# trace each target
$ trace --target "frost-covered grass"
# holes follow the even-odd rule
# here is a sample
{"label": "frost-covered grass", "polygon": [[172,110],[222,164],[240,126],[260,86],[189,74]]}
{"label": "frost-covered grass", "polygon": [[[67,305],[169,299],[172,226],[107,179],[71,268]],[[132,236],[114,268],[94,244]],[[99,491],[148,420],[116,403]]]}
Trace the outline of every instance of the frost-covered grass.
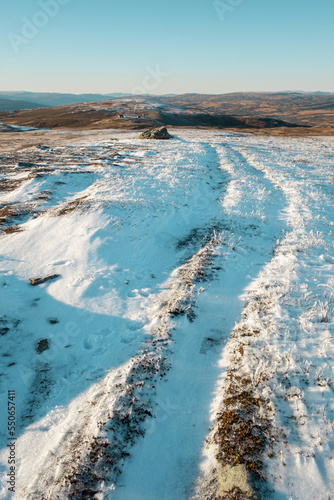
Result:
{"label": "frost-covered grass", "polygon": [[[4,406],[8,388],[17,390],[17,491],[14,498],[113,498],[118,500],[212,498],[222,495],[218,472],[222,465],[246,465],[258,480],[265,498],[282,499],[328,498],[334,489],[332,456],[334,419],[333,330],[334,275],[333,222],[333,139],[281,139],[202,131],[175,131],[172,141],[143,143],[132,134],[117,134],[117,140],[102,139],[53,148],[24,150],[1,158],[1,250],[0,313],[1,401]],[[3,498],[10,498],[6,489],[6,420],[1,414]],[[29,278],[40,278],[60,274],[59,278],[32,288]]]}
{"label": "frost-covered grass", "polygon": [[[259,141],[249,140],[240,147],[237,139],[235,146],[249,166],[263,173],[276,189],[283,192],[286,202],[277,217],[287,225],[273,250],[273,256],[245,291],[243,312],[223,355],[232,375],[246,381],[248,390],[261,398],[253,414],[256,419],[253,425],[264,425],[257,413],[261,410],[266,422],[270,423],[270,433],[261,434],[267,441],[266,451],[258,449],[257,454],[261,461],[257,468],[267,475],[265,498],[329,498],[333,489],[332,461],[333,397],[331,384],[333,348],[332,343],[333,321],[333,234],[333,200],[329,194],[333,181],[333,168],[329,143],[320,141]],[[228,414],[230,383],[228,378],[223,377],[222,388],[217,391],[217,406],[222,408],[213,427],[218,432]],[[226,438],[215,453],[211,444],[211,454],[216,453],[232,464],[234,459],[233,447],[224,451]],[[247,449],[240,461],[246,463],[257,456]],[[242,424],[232,424],[230,437],[241,432]],[[244,390],[241,384],[232,391],[237,399]],[[241,402],[237,408],[240,413],[244,406]]]}

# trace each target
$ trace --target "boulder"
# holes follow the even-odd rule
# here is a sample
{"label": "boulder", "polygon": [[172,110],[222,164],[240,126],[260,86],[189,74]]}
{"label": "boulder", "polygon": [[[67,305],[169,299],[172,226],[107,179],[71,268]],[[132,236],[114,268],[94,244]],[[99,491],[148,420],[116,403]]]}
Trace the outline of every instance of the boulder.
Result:
{"label": "boulder", "polygon": [[223,498],[243,498],[249,500],[261,500],[262,496],[259,490],[257,489],[255,479],[252,473],[247,468],[245,464],[241,464],[235,466],[227,465],[218,472],[219,492]]}
{"label": "boulder", "polygon": [[164,140],[169,139],[172,137],[168,132],[166,127],[161,127],[159,128],[152,129],[144,132],[138,137],[141,139],[153,139]]}

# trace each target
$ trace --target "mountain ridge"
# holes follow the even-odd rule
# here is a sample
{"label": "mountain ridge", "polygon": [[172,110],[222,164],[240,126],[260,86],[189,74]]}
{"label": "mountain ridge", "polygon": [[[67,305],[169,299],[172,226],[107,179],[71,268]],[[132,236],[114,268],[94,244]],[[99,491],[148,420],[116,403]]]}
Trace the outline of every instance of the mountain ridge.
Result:
{"label": "mountain ridge", "polygon": [[320,128],[327,128],[331,136],[334,132],[334,94],[325,95],[300,93],[265,93],[233,93],[221,95],[191,94],[156,96],[134,96],[112,97],[104,101],[89,102],[32,109],[13,110],[0,113],[0,121],[12,125],[57,129],[104,129],[113,128],[117,129],[138,130],[157,126],[222,128],[259,130],[260,129],[289,129],[312,128],[318,133]]}

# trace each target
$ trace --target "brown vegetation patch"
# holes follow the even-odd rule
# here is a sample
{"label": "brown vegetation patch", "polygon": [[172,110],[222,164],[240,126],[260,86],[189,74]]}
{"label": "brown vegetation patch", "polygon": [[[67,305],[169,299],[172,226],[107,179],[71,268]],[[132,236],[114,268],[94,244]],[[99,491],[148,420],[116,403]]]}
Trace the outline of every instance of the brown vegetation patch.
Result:
{"label": "brown vegetation patch", "polygon": [[233,115],[241,115],[251,117],[271,117],[276,118],[300,125],[328,127],[334,127],[334,94],[320,95],[314,94],[274,92],[241,92],[239,93],[233,93],[217,95],[193,94],[187,94],[176,96],[161,96],[158,101],[170,104],[180,106],[189,111],[193,110],[226,114]]}
{"label": "brown vegetation patch", "polygon": [[19,213],[19,211],[17,209],[10,205],[3,205],[0,209],[0,226],[10,218],[11,218],[18,215]]}
{"label": "brown vegetation patch", "polygon": [[27,180],[29,179],[27,178],[22,178],[18,179],[4,179],[0,181],[0,191],[3,191],[8,192],[13,191],[18,188],[21,184]]}
{"label": "brown vegetation patch", "polygon": [[9,226],[1,228],[2,233],[7,234],[11,234],[20,232],[24,231],[18,226],[16,225],[14,226]]}
{"label": "brown vegetation patch", "polygon": [[79,208],[89,209],[91,205],[86,199],[88,198],[88,194],[86,196],[78,198],[73,201],[69,202],[65,207],[57,212],[58,217],[59,216],[66,215],[74,211]]}
{"label": "brown vegetation patch", "polygon": [[245,464],[250,471],[258,476],[262,477],[262,463],[261,456],[270,434],[270,429],[269,422],[260,411],[260,407],[265,407],[268,403],[263,399],[256,396],[252,387],[252,383],[249,378],[236,375],[231,370],[228,374],[229,384],[226,391],[226,397],[224,401],[224,409],[218,414],[218,424],[215,439],[219,446],[219,452],[217,457],[223,466]]}
{"label": "brown vegetation patch", "polygon": [[250,494],[245,491],[240,489],[240,488],[235,486],[229,490],[225,492],[224,491],[224,496],[220,496],[215,499],[217,500],[250,500],[253,498]]}
{"label": "brown vegetation patch", "polygon": [[24,217],[31,214],[36,216],[36,212],[33,211],[29,206],[17,204],[6,204],[4,205],[0,205],[0,228],[3,233],[9,233],[18,232],[22,230],[16,225],[10,224],[11,219]]}
{"label": "brown vegetation patch", "polygon": [[37,197],[38,200],[45,201],[49,201],[51,198],[52,190],[43,190],[45,191],[41,191]]}

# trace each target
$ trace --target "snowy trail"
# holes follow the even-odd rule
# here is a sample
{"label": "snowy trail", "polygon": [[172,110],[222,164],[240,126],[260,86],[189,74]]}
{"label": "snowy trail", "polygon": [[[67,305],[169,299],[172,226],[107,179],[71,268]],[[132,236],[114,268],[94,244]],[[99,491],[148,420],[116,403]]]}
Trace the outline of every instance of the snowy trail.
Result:
{"label": "snowy trail", "polygon": [[[136,452],[122,475],[122,486],[110,498],[130,500],[134,498],[152,500],[157,499],[189,498],[193,491],[194,483],[199,472],[199,459],[204,438],[209,426],[209,412],[200,411],[209,407],[220,370],[217,364],[222,346],[227,340],[242,306],[239,297],[245,287],[264,264],[275,242],[277,228],[267,224],[277,222],[279,211],[283,208],[282,197],[278,192],[276,200],[268,201],[274,189],[271,183],[264,178],[262,173],[254,170],[242,159],[237,161],[235,152],[219,146],[219,165],[231,175],[226,195],[219,202],[229,207],[227,212],[220,209],[217,213],[217,220],[221,220],[224,230],[220,227],[222,239],[218,254],[219,271],[207,290],[197,298],[197,316],[191,324],[185,320],[178,324],[173,345],[175,352],[171,358],[172,366],[165,384],[159,388],[156,419],[151,422],[144,440],[138,444]],[[253,214],[243,214],[247,221],[244,228],[242,222],[235,220],[230,201],[236,199],[234,179],[240,178],[247,187],[249,197],[254,196]],[[263,199],[259,199],[259,184]],[[248,232],[248,237],[238,237]],[[268,204],[273,206],[268,211]],[[202,362],[207,357],[209,362]]]}
{"label": "snowy trail", "polygon": [[[271,384],[277,410],[277,426],[281,424],[286,439],[274,450],[280,458],[279,463],[268,465],[276,498],[293,497],[329,498],[334,490],[334,478],[332,461],[333,439],[332,367],[333,346],[332,342],[333,322],[333,198],[332,194],[333,176],[332,158],[326,144],[315,144],[309,141],[307,158],[293,157],[289,151],[281,152],[275,168],[262,159],[262,167],[268,176],[280,184],[289,204],[284,216],[292,230],[283,240],[277,250],[276,257],[264,272],[273,290],[277,289],[281,291],[277,301],[284,313],[281,318],[274,318],[275,335],[269,342],[277,350],[277,356],[272,358],[274,375]],[[285,282],[273,284],[273,274],[277,275],[283,263],[286,277]],[[305,481],[305,477],[311,473],[312,481]]]}
{"label": "snowy trail", "polygon": [[[307,467],[314,467],[314,498],[324,498],[331,487],[330,457],[332,368],[330,364],[333,292],[332,173],[329,169],[333,147],[329,139],[287,140],[218,133],[178,131],[173,141],[148,143],[136,140],[131,134],[98,143],[21,152],[21,168],[15,168],[16,156],[1,158],[5,189],[1,198],[4,233],[1,237],[1,332],[6,342],[1,347],[3,364],[1,399],[9,388],[18,388],[18,488],[14,498],[82,498],[114,498],[118,500],[209,498],[215,487],[216,449],[210,429],[223,405],[227,371],[233,366],[237,374],[257,373],[255,389],[271,399],[274,410],[271,419],[276,441],[264,458],[268,477],[267,492],[275,498],[307,498],[308,482],[298,497]],[[35,288],[27,284],[29,278],[60,274],[58,280]],[[40,354],[35,349],[41,339],[48,339],[48,348]],[[259,332],[245,341],[242,333],[247,328]],[[3,482],[6,470],[6,449],[1,454]],[[325,430],[317,428],[317,415],[322,415]],[[10,235],[9,227],[24,230]],[[311,447],[317,447],[317,456],[312,458]],[[242,356],[235,356],[242,341]],[[1,498],[8,496],[4,485]]]}
{"label": "snowy trail", "polygon": [[[243,152],[249,163],[263,172],[284,195],[288,202],[280,217],[288,224],[288,231],[277,244],[273,258],[246,291],[244,310],[223,355],[223,364],[242,378],[257,395],[274,403],[267,414],[272,426],[272,442],[266,451],[265,464],[268,481],[264,496],[277,499],[330,498],[333,490],[332,448],[333,416],[331,381],[332,366],[333,290],[333,233],[333,198],[327,194],[333,180],[333,166],[326,142],[306,141],[300,151],[298,141],[273,141],[274,152],[268,154],[267,140],[262,148],[251,139]],[[212,468],[217,465],[213,458],[218,451],[214,442],[216,426],[214,415],[214,429],[209,438],[209,445],[205,452],[206,458],[198,488],[198,498],[209,497]],[[223,376],[216,393],[215,408],[224,408],[224,394],[228,388],[227,380]]]}
{"label": "snowy trail", "polygon": [[[78,400],[73,402],[70,412],[72,416],[72,421],[70,417],[66,418],[66,412],[59,410],[58,413],[62,416],[55,416],[56,421],[48,437],[49,442],[55,440],[54,444],[54,448],[57,448],[57,457],[52,459],[55,455],[51,451],[51,459],[48,449],[45,454],[50,456],[46,459],[43,447],[38,457],[42,456],[45,461],[46,471],[52,469],[52,462],[61,463],[64,465],[59,472],[59,476],[63,478],[64,472],[64,468],[66,472],[66,463],[67,463],[73,460],[73,450],[76,449],[76,434],[81,436],[85,434],[85,429],[90,426],[90,424],[96,428],[97,422],[103,420],[107,413],[106,408],[106,400],[109,396],[102,397],[101,394],[111,392],[104,389],[109,387],[109,380],[114,378],[114,374],[113,372],[105,378],[102,383],[98,383],[97,387],[89,391],[89,397],[87,394],[83,397],[90,400],[83,405],[83,398],[79,396]],[[132,190],[133,194],[138,196],[136,188],[136,179],[137,171],[134,171],[135,175],[129,176],[129,180],[124,176],[119,181],[119,175],[116,176],[116,180],[120,185],[120,189],[115,190],[116,206],[116,211],[113,206],[113,216],[117,210],[117,203],[120,203],[122,207],[122,215],[128,211],[130,206],[131,215],[130,222],[134,229],[134,234],[131,235],[136,242],[136,251],[140,250],[136,254],[132,251],[131,256],[132,260],[135,256],[134,270],[141,269],[147,269],[147,265],[146,261],[147,257],[148,246],[150,247],[150,251],[156,253],[156,246],[165,245],[166,238],[161,232],[152,230],[152,225],[155,223],[154,218],[156,215],[152,214],[152,197],[145,200],[148,205],[149,212],[143,214],[143,217],[140,217],[141,214],[139,209],[139,221],[134,218],[133,214],[134,210],[131,209],[131,198],[128,191]],[[177,205],[179,201],[176,196],[171,202],[172,208],[167,210],[164,205],[164,199],[160,211],[165,219],[165,214],[167,211],[167,224],[165,223],[167,231],[169,230],[169,225],[174,220],[181,227],[182,235],[187,227],[186,217],[188,210],[192,216],[195,208],[196,208],[197,216],[196,222],[200,221],[202,224],[202,219],[207,219],[210,214],[210,197],[206,196],[205,189],[204,193],[195,191],[195,195],[194,199],[190,198],[192,205],[192,210],[188,208],[188,204],[186,204],[185,216],[180,221],[180,209]],[[97,199],[100,198],[102,203],[106,203],[107,193],[110,195],[110,180],[108,174],[104,174],[103,179],[92,184],[87,191],[96,203]],[[74,264],[75,260],[67,255],[67,259],[61,260],[58,261],[57,254],[58,252],[64,256],[65,248],[59,248],[59,241],[56,242],[57,246],[57,252],[52,244],[48,252],[43,252],[42,248],[38,248],[39,243],[35,238],[34,245],[34,252],[41,256],[43,258],[48,259],[50,255],[57,260],[56,265],[60,264],[62,266],[66,265],[67,267]],[[135,314],[138,314],[136,306],[136,302],[142,303],[143,302],[148,304],[152,299],[148,297],[150,294],[150,290],[146,287],[141,289],[140,295],[138,298],[138,289],[135,289],[128,294],[129,298],[127,302],[130,303],[130,313],[132,313],[133,306],[132,303],[135,302],[134,306]],[[87,295],[87,285],[79,285],[79,290],[73,290],[73,286],[69,287],[71,296],[66,293],[66,286],[62,286],[62,299],[65,299],[67,303],[70,302],[75,303],[76,296],[81,302],[81,307],[84,302],[83,300],[83,295]],[[52,233],[56,234],[60,224],[47,217],[45,220],[39,219],[30,223],[39,234],[43,225],[47,226],[46,230],[52,241]],[[145,361],[145,356],[141,355],[134,358],[130,361],[130,366],[125,367],[122,373],[124,381],[127,375],[129,379],[129,374],[140,361]],[[87,262],[87,259],[84,254],[85,248],[78,252],[78,248],[76,248],[74,253],[78,253],[82,257],[79,259],[85,261],[78,264],[85,264],[80,269],[81,273],[84,267],[87,274],[87,266],[89,271],[93,271],[91,262]],[[22,488],[23,496],[34,495],[38,496],[42,494],[40,489],[36,491],[33,480],[31,481],[32,485],[28,489]],[[174,172],[172,178],[170,173],[166,169],[159,173],[153,180],[153,182],[156,182],[156,178],[160,176],[164,182],[164,177],[167,177],[168,180],[175,184],[176,180]],[[214,160],[214,151],[212,152],[210,147],[207,148],[200,146],[201,150],[203,149],[203,158],[205,163],[208,162],[210,163],[212,154]],[[116,303],[117,297],[113,296],[108,305],[112,306],[112,310],[116,310],[121,308],[121,302],[119,299]],[[176,288],[174,293],[175,297],[172,294],[172,299],[168,305],[175,308],[178,302],[178,295],[181,291]],[[28,471],[24,472],[24,464],[22,468],[24,476],[26,474],[30,476],[30,471],[35,468],[35,464],[31,460],[25,465]],[[35,478],[39,488],[48,487],[47,472],[43,476],[45,482],[43,486],[39,477]],[[73,415],[77,414],[79,405],[84,416],[83,421],[77,418],[75,424],[73,421]],[[38,410],[37,403],[37,395],[29,399],[32,400],[30,412]],[[94,292],[96,293],[97,286],[95,281],[98,281],[98,285],[101,285],[105,279],[105,270],[101,274],[103,273],[103,278],[93,280]],[[85,222],[88,226],[96,221],[92,220],[95,215],[85,214]],[[90,339],[95,340],[97,334],[93,335],[88,335],[88,339],[84,343],[84,348],[92,349],[89,347]],[[151,273],[150,285],[152,284],[152,280],[156,280],[158,273],[161,275],[161,269],[154,269],[155,274]],[[96,238],[96,232],[98,233],[100,242],[101,242],[102,238],[99,233],[108,232],[105,230],[100,230],[95,231],[93,227],[91,232],[94,238]],[[86,328],[91,326],[93,318],[89,318],[89,313],[84,320],[84,326],[86,322]],[[188,187],[186,182],[185,184],[183,178],[184,162],[184,158],[182,158],[182,194],[184,194],[184,185]],[[190,165],[192,169],[190,173],[190,180],[194,175],[193,171],[194,167],[193,163],[196,159],[195,155],[194,159],[190,159]],[[103,369],[94,370],[88,380],[90,380],[103,371]],[[69,231],[71,231],[71,235],[72,241],[76,236],[76,231],[73,232],[73,227],[71,224]],[[93,397],[93,402],[91,395],[97,393],[98,408],[95,408],[96,404]],[[53,476],[49,481],[54,483],[53,488],[57,488],[58,484]],[[101,363],[101,349],[97,349],[97,355],[99,359],[99,366]],[[163,236],[161,243],[155,241],[155,247],[152,241],[156,240],[156,234],[160,238]],[[120,248],[121,252],[126,252],[126,245],[120,243]],[[165,251],[163,255],[166,261],[168,262],[168,257],[170,260],[170,254]],[[115,175],[112,169],[111,174],[113,183],[111,184],[115,187]],[[134,278],[128,271],[125,277],[134,281]],[[180,260],[185,252],[181,250],[176,260]],[[116,223],[118,232],[120,228],[120,224],[124,224],[124,220]],[[124,384],[123,393],[129,390],[128,384]],[[156,262],[153,257],[152,264],[156,266],[160,265],[160,261]],[[160,188],[161,198],[165,198],[165,192]],[[62,231],[64,231],[64,224],[65,226],[65,236],[68,234],[66,230],[66,224],[62,223]],[[152,188],[152,181],[149,182],[146,180],[150,191]],[[104,247],[108,242],[109,237],[107,238],[103,238]],[[65,340],[72,340],[70,333],[69,335],[65,336]],[[76,332],[73,336],[77,337],[82,335],[83,332],[78,333]],[[32,386],[40,382],[37,376],[37,381],[33,380]],[[122,278],[117,277],[117,282],[118,288]],[[186,278],[191,281],[191,276],[183,276],[183,282]],[[92,237],[90,235],[90,246],[94,246]],[[66,451],[61,451],[63,445],[60,444],[64,441],[65,443],[64,447]],[[27,239],[32,240],[31,229]],[[109,412],[112,411],[112,405],[107,405]],[[130,255],[126,254],[124,260],[129,260]],[[93,403],[94,407],[94,411],[90,410],[90,405]],[[192,221],[188,222],[188,227],[192,228]],[[51,215],[55,212],[55,208],[51,208]],[[48,363],[45,363],[46,367],[44,371],[48,371]],[[142,249],[139,243],[141,240],[144,245]],[[71,280],[73,283],[73,271],[70,275]],[[192,272],[190,269],[190,274],[196,272],[196,266]],[[130,340],[130,344],[136,340],[132,337]],[[36,371],[41,369],[40,365],[36,366]],[[152,233],[151,239],[148,238],[150,230]],[[24,234],[16,235],[24,239]],[[140,258],[145,258],[144,262],[140,263]],[[124,339],[120,339],[126,344],[129,342]],[[139,188],[142,190],[143,186],[141,181]],[[66,431],[66,426],[63,421],[67,422],[68,429]],[[105,302],[103,305],[103,310],[106,311]],[[128,233],[123,236],[129,239]],[[27,241],[25,241],[24,247],[27,248]],[[117,351],[117,359],[121,356]],[[175,233],[175,228],[173,228],[173,238]],[[77,453],[79,457],[80,450],[78,448]],[[201,163],[197,168],[202,169]],[[139,197],[141,197],[143,193],[139,192]],[[65,238],[64,244],[66,245],[67,239]],[[48,361],[48,357],[46,352],[46,361]],[[28,439],[28,447],[30,444],[30,439]],[[45,241],[40,242],[45,246]],[[57,290],[55,290],[54,295],[57,295]],[[61,368],[66,370],[66,365]],[[148,223],[148,229],[144,228]],[[41,261],[37,264],[41,267]],[[56,289],[56,283],[52,285]],[[88,285],[88,289],[90,289],[92,285]],[[82,294],[82,288],[84,288],[84,294]],[[170,315],[171,311],[167,311],[168,315]],[[120,453],[122,453],[127,450],[121,450]],[[94,269],[94,273],[96,276],[96,269]],[[64,373],[64,378],[66,379],[66,373]],[[115,396],[117,401],[117,390]],[[101,309],[102,309],[102,305],[98,304]],[[195,145],[195,150],[199,148]],[[189,152],[187,147],[187,157]],[[205,169],[210,167],[205,165]],[[87,249],[91,252],[91,247]],[[51,399],[48,393],[47,395],[49,399]],[[84,406],[85,410],[82,410],[82,406]],[[59,436],[64,436],[59,440]],[[211,174],[209,178],[213,179]],[[66,252],[68,253],[68,248],[66,248]],[[143,277],[138,276],[140,280]],[[110,287],[110,278],[108,281]],[[89,430],[92,436],[91,428]],[[118,459],[122,458],[121,456],[116,458]],[[148,242],[148,245],[145,240],[146,238]],[[168,156],[166,160],[170,160]],[[136,199],[133,203],[137,203]],[[159,220],[159,224],[161,224],[161,220]],[[166,262],[162,262],[165,266]],[[34,265],[32,261],[30,265]],[[62,277],[66,279],[66,275]],[[81,281],[85,281],[84,277]],[[138,326],[134,329],[138,330]],[[43,384],[47,381],[43,380]],[[52,385],[51,381],[48,385]],[[122,394],[122,390],[118,392]],[[113,198],[110,202],[113,203]],[[126,227],[127,231],[130,228]],[[175,256],[171,255],[172,259]],[[70,434],[70,439],[68,439],[69,434]],[[79,195],[77,191],[76,196]],[[202,211],[204,205],[204,212]],[[125,283],[129,282],[127,279]],[[9,280],[7,286],[10,284]],[[43,398],[41,395],[39,399]],[[73,433],[75,437],[71,436]],[[38,438],[36,434],[36,441]],[[211,188],[209,181],[208,184]],[[82,195],[83,191],[79,194]],[[101,248],[100,244],[98,248]],[[121,255],[118,257],[124,257]],[[139,262],[137,262],[139,256]],[[119,399],[123,396],[119,396]],[[49,420],[47,417],[47,423]],[[52,433],[54,436],[52,439]],[[96,307],[95,301],[94,306]],[[82,384],[84,387],[85,383]],[[141,175],[139,171],[139,176]],[[24,264],[26,265],[26,260]],[[59,400],[57,402],[59,405]],[[137,210],[138,215],[138,207]]]}

